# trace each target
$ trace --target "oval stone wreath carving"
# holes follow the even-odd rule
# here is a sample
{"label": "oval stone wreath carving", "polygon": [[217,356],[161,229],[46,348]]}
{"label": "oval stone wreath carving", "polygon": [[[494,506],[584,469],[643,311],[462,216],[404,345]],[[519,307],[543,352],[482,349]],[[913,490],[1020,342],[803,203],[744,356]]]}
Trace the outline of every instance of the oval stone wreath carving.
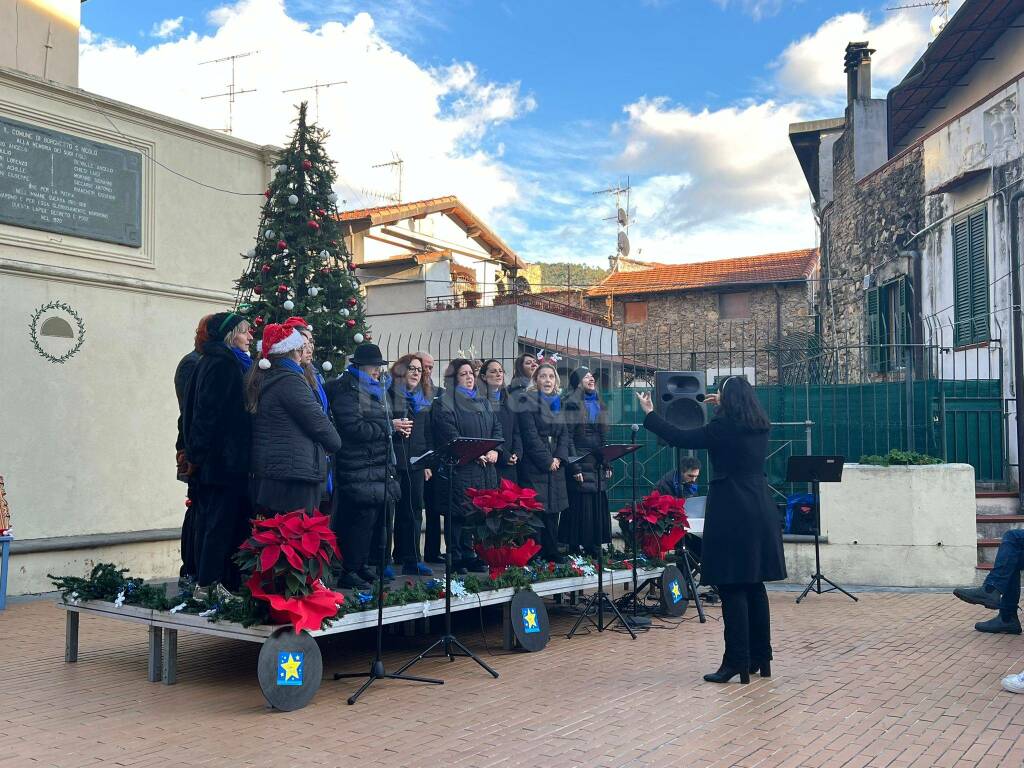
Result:
{"label": "oval stone wreath carving", "polygon": [[[61,364],[77,353],[83,344],[86,330],[84,322],[78,313],[67,303],[60,301],[52,301],[40,307],[34,312],[30,321],[30,336],[33,346],[40,355],[51,362]],[[76,342],[69,351],[59,357],[50,354],[40,345],[37,333],[37,326],[40,318],[47,310],[58,309],[67,313],[75,320],[78,330],[78,336]]]}

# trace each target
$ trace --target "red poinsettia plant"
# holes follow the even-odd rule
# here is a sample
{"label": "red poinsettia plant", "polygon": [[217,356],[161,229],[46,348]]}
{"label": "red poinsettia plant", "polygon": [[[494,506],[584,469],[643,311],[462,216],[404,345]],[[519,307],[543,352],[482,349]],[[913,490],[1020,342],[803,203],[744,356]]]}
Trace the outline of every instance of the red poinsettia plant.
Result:
{"label": "red poinsettia plant", "polygon": [[637,504],[635,516],[631,505],[625,506],[615,513],[627,546],[631,548],[633,544],[634,518],[639,545],[643,552],[650,557],[661,559],[665,553],[673,549],[689,527],[688,519],[685,513],[685,500],[677,497],[653,491]]}
{"label": "red poinsettia plant", "polygon": [[250,575],[245,585],[253,596],[269,602],[271,618],[293,624],[295,631],[320,629],[325,619],[333,617],[344,598],[342,594],[331,591],[321,581],[340,557],[335,535],[329,524],[329,518],[315,511],[309,516],[302,509],[268,518],[254,521],[252,535],[241,546],[235,558],[243,574]]}
{"label": "red poinsettia plant", "polygon": [[467,517],[467,524],[473,526],[476,540],[475,550],[480,558],[490,566],[490,575],[494,579],[510,566],[524,566],[542,549],[532,537],[544,525],[537,513],[544,511],[544,506],[537,499],[535,490],[524,488],[504,478],[497,489],[466,489],[466,495],[473,507]]}

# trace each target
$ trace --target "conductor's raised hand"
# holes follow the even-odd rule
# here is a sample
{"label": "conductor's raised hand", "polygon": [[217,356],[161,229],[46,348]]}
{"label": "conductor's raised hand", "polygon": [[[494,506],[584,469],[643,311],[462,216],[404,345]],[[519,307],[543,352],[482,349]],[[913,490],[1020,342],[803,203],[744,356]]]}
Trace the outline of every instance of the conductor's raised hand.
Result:
{"label": "conductor's raised hand", "polygon": [[637,393],[637,397],[641,409],[645,415],[650,414],[654,409],[653,401],[650,393],[644,392]]}

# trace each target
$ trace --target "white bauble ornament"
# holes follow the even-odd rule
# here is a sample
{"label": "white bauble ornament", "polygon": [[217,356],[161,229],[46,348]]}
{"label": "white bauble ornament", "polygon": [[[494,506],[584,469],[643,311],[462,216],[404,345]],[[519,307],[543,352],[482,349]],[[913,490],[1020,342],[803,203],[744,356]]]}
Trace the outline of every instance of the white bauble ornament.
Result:
{"label": "white bauble ornament", "polygon": [[292,194],[287,198],[290,205],[295,205],[298,203],[299,199],[297,195],[293,194]]}
{"label": "white bauble ornament", "polygon": [[245,257],[251,259],[255,257],[256,253],[255,249],[250,249],[246,252]]}
{"label": "white bauble ornament", "polygon": [[331,203],[337,203],[337,202],[339,198],[338,194],[335,192],[333,192],[329,194],[328,199],[329,199]]}
{"label": "white bauble ornament", "polygon": [[264,234],[265,234],[266,239],[273,239],[275,236],[275,232],[271,229],[267,229]]}
{"label": "white bauble ornament", "polygon": [[331,371],[333,367],[330,361],[325,361],[322,365],[322,369],[326,372],[330,372]]}
{"label": "white bauble ornament", "polygon": [[284,309],[290,311],[294,308],[294,303],[291,299],[284,301],[283,306]]}
{"label": "white bauble ornament", "polygon": [[323,250],[319,254],[321,258],[326,259],[330,257],[330,253],[328,250]]}
{"label": "white bauble ornament", "polygon": [[270,360],[266,358],[262,358],[259,360],[258,367],[262,370],[268,370],[271,366]]}
{"label": "white bauble ornament", "polygon": [[284,164],[279,164],[279,165],[275,167],[275,172],[278,173],[283,173],[287,170],[287,166]]}
{"label": "white bauble ornament", "polygon": [[357,343],[358,344],[363,342],[364,338],[363,334],[359,333],[355,333],[353,338],[356,344]]}
{"label": "white bauble ornament", "polygon": [[350,311],[346,308],[342,308],[339,310],[339,314],[343,317],[348,317]]}
{"label": "white bauble ornament", "polygon": [[315,286],[311,286],[313,287],[310,287],[308,292],[310,296],[314,297],[318,295],[319,291],[319,288]]}

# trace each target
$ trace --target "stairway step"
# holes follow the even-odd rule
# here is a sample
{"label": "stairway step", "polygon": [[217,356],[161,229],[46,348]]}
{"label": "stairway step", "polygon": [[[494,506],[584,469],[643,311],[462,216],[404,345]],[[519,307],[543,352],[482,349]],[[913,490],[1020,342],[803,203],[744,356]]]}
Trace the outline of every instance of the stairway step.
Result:
{"label": "stairway step", "polygon": [[983,563],[978,563],[976,566],[976,570],[992,570],[993,566],[993,563],[985,562]]}
{"label": "stairway step", "polygon": [[1018,499],[1018,493],[1013,491],[976,491],[976,498],[980,499],[1009,498]]}
{"label": "stairway step", "polygon": [[976,517],[976,523],[1018,523],[1024,525],[1024,515],[1018,514],[991,514],[993,515],[978,514]]}
{"label": "stairway step", "polygon": [[977,539],[977,547],[998,547],[1001,543],[1001,539]]}

